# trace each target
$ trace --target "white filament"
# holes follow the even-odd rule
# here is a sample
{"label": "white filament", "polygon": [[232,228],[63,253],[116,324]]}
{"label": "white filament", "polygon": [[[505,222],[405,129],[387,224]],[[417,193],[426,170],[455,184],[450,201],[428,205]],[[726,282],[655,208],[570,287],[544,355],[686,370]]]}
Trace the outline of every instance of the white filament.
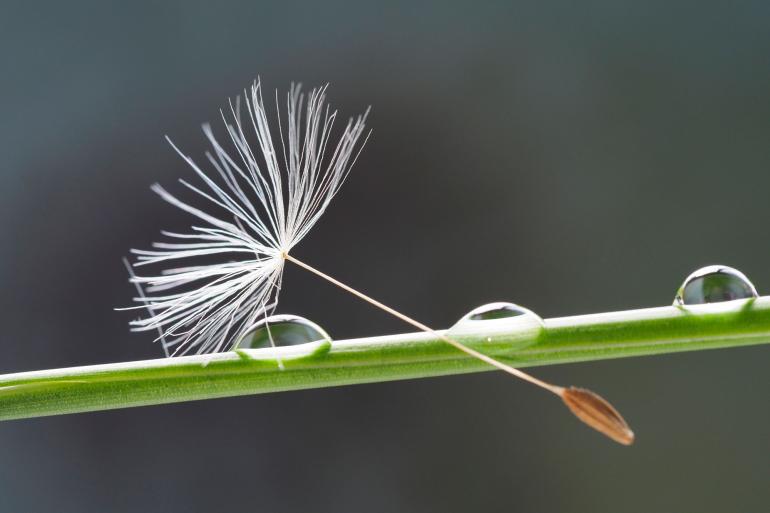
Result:
{"label": "white filament", "polygon": [[163,270],[158,274],[133,276],[130,280],[147,291],[134,299],[147,317],[129,323],[134,331],[158,330],[164,349],[175,355],[221,351],[231,348],[259,317],[271,314],[276,305],[281,284],[285,256],[315,225],[344,181],[366,141],[359,143],[368,112],[349,120],[333,151],[327,151],[337,113],[324,104],[326,87],[312,90],[307,97],[294,84],[287,95],[285,128],[277,113],[281,154],[276,151],[262,96],[261,86],[258,80],[244,93],[247,115],[243,116],[239,98],[229,104],[228,114],[221,112],[233,148],[226,149],[219,143],[208,124],[203,129],[212,146],[207,158],[214,172],[209,176],[189,157],[174,148],[192,168],[204,184],[200,187],[180,179],[182,184],[207,201],[208,207],[204,210],[176,198],[156,184],[153,188],[163,199],[197,218],[200,223],[188,233],[161,232],[170,240],[153,244],[153,250],[131,250],[136,255],[135,268],[157,264],[187,263]]}

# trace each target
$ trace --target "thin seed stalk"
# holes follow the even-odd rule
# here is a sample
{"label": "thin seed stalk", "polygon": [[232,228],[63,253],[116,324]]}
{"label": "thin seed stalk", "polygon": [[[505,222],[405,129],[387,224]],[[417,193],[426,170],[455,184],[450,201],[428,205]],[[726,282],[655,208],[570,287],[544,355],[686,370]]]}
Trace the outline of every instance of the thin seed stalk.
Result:
{"label": "thin seed stalk", "polygon": [[[264,393],[447,375],[492,370],[490,366],[456,349],[430,333],[409,333],[397,335],[319,342],[297,346],[238,350],[234,352],[47,370],[0,375],[0,420],[5,420]],[[754,300],[744,300],[683,308],[675,306],[549,319],[538,330],[512,322],[509,331],[486,332],[487,322],[478,322],[478,332],[463,330],[463,343],[514,367],[524,367],[770,343],[770,296]],[[280,370],[279,359],[286,369]]]}

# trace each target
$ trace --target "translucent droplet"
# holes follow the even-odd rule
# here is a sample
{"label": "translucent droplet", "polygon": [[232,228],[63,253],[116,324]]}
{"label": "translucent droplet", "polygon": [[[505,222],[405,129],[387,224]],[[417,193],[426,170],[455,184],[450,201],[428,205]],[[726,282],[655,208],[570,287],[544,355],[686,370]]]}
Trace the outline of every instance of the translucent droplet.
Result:
{"label": "translucent droplet", "polygon": [[284,314],[271,316],[254,324],[246,335],[235,345],[239,349],[254,349],[272,347],[271,338],[275,346],[287,346],[303,344],[323,340],[331,340],[328,334],[318,325],[302,317]]}
{"label": "translucent droplet", "polygon": [[674,305],[690,305],[720,302],[758,297],[755,287],[743,273],[731,267],[720,265],[713,265],[699,269],[686,278],[676,294]]}
{"label": "translucent droplet", "polygon": [[480,306],[469,312],[447,331],[446,335],[462,343],[475,346],[488,352],[493,352],[497,349],[508,351],[512,349],[518,349],[533,344],[542,330],[543,322],[539,316],[530,310],[512,303],[502,302],[496,302]]}

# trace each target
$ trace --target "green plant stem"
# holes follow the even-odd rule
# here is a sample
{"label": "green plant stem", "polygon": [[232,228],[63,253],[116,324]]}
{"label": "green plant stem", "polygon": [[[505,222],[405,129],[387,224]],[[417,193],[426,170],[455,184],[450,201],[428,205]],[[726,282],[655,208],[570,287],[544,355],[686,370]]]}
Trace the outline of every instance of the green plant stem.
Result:
{"label": "green plant stem", "polygon": [[[322,342],[276,348],[240,350],[226,353],[25,372],[0,376],[0,420],[14,419],[272,392],[455,374],[491,370],[489,366],[461,352],[426,332]],[[541,322],[521,317],[491,321],[474,321],[452,335],[463,343],[515,367],[521,367],[770,343],[770,296],[756,299],[686,307],[666,307],[550,319]],[[285,370],[278,369],[277,358],[283,362]]]}

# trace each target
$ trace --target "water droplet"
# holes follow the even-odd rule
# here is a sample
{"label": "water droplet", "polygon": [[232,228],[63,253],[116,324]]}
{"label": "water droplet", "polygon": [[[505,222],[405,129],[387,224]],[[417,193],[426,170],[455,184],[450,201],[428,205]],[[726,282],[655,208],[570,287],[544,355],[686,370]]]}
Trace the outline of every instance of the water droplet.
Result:
{"label": "water droplet", "polygon": [[743,273],[731,267],[720,265],[713,265],[699,269],[686,278],[676,294],[674,305],[690,305],[720,302],[758,297],[755,287]]}
{"label": "water droplet", "polygon": [[464,316],[446,332],[446,335],[460,342],[491,350],[498,346],[503,350],[519,349],[535,342],[543,326],[543,321],[539,316],[530,310],[512,303],[502,302],[496,302],[483,305],[474,309]]}
{"label": "water droplet", "polygon": [[284,314],[271,316],[254,324],[248,332],[235,346],[239,349],[254,349],[272,347],[271,338],[276,346],[286,346],[297,345],[324,340],[331,340],[328,334],[318,325],[302,317]]}

